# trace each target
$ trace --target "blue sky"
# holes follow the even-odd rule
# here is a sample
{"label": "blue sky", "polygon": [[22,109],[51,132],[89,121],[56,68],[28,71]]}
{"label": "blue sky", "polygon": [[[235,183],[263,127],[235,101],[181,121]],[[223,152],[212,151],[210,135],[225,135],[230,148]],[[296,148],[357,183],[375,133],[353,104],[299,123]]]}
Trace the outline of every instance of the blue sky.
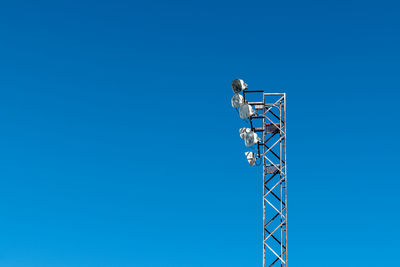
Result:
{"label": "blue sky", "polygon": [[261,174],[259,169],[249,167],[243,155],[244,147],[237,130],[244,125],[230,105],[232,79],[241,77],[254,89],[263,89],[270,92],[288,92],[288,201],[289,261],[291,266],[324,267],[339,266],[397,266],[400,236],[398,151],[400,126],[398,121],[400,38],[399,4],[395,1],[327,1],[3,1],[0,5],[0,186],[0,266],[12,267],[95,266],[174,267],[227,267],[262,266]]}

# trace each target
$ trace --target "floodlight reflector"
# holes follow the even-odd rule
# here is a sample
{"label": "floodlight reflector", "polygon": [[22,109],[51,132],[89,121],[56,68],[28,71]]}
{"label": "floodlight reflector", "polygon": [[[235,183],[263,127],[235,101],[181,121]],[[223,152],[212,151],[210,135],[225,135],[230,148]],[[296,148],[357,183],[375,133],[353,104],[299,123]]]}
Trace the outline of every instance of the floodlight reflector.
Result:
{"label": "floodlight reflector", "polygon": [[244,103],[244,99],[242,95],[238,94],[236,94],[232,97],[231,102],[233,108],[237,108]]}
{"label": "floodlight reflector", "polygon": [[254,153],[252,152],[245,152],[246,157],[248,162],[250,165],[251,166],[253,166],[254,165],[256,161],[256,157]]}
{"label": "floodlight reflector", "polygon": [[249,128],[240,128],[239,130],[240,138],[243,139],[244,139],[247,134],[251,132],[251,129]]}
{"label": "floodlight reflector", "polygon": [[247,85],[243,80],[239,79],[236,79],[232,81],[232,88],[234,93],[237,94],[247,89]]}
{"label": "floodlight reflector", "polygon": [[248,148],[249,147],[259,142],[260,140],[258,136],[255,132],[251,131],[248,134],[247,132],[245,136],[244,137],[245,144]]}
{"label": "floodlight reflector", "polygon": [[245,103],[241,105],[240,104],[239,110],[239,114],[241,119],[245,119],[255,114],[255,112],[252,107],[252,106],[246,103]]}

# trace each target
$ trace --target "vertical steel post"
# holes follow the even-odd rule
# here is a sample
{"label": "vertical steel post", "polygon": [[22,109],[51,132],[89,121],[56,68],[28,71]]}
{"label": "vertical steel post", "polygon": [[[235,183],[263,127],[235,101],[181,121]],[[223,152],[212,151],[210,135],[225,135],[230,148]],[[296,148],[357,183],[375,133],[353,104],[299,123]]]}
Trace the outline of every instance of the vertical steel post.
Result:
{"label": "vertical steel post", "polygon": [[[262,140],[264,144],[265,142],[265,134],[266,130],[265,119],[265,110],[266,112],[265,105],[265,95],[263,92],[263,103],[264,103],[263,107],[262,126],[263,133],[262,134]],[[263,199],[263,244],[263,267],[265,267],[265,246],[264,242],[265,238],[265,233],[264,229],[265,223],[265,203],[264,198]],[[265,193],[264,178],[266,173],[265,154],[265,147],[263,144],[262,149],[262,154],[263,174],[263,182],[262,186],[263,190],[263,196],[265,195]]]}

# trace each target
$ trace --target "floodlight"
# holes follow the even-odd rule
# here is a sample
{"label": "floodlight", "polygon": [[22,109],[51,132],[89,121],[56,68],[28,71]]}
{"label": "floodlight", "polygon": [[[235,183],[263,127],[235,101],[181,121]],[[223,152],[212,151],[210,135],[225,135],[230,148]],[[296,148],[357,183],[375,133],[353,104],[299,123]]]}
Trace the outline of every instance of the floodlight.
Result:
{"label": "floodlight", "polygon": [[250,165],[251,166],[253,166],[255,164],[256,160],[255,154],[252,152],[245,152],[246,157],[248,162]]}
{"label": "floodlight", "polygon": [[240,104],[239,110],[239,114],[241,119],[245,119],[255,114],[255,112],[252,107],[252,106],[246,103],[245,103],[241,105]]}
{"label": "floodlight", "polygon": [[232,88],[234,93],[237,94],[247,89],[247,85],[243,80],[239,79],[234,79],[236,80],[233,80],[232,84]]}
{"label": "floodlight", "polygon": [[255,132],[251,131],[249,132],[251,133],[247,133],[244,137],[245,144],[248,148],[249,147],[259,142],[260,140],[258,136]]}
{"label": "floodlight", "polygon": [[236,94],[232,97],[231,102],[233,108],[237,108],[244,103],[244,99],[242,95],[238,94]]}
{"label": "floodlight", "polygon": [[254,132],[249,128],[241,128],[239,131],[240,136],[243,140],[244,138],[245,144],[248,148],[249,147],[255,144],[260,141],[260,139],[256,133]]}
{"label": "floodlight", "polygon": [[251,132],[251,129],[249,128],[240,128],[239,130],[240,138],[243,139],[244,139],[247,134]]}

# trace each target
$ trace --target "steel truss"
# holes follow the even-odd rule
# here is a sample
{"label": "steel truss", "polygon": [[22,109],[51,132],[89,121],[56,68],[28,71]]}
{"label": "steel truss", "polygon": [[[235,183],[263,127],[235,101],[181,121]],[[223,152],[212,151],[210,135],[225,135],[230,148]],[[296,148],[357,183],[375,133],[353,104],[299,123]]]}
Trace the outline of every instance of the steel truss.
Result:
{"label": "steel truss", "polygon": [[[262,138],[257,147],[259,159],[263,166],[263,267],[270,266],[276,266],[287,267],[287,191],[286,158],[286,93],[266,93],[263,91],[253,91],[245,90],[243,94],[245,101],[249,104],[256,110],[256,114],[249,118],[249,120],[252,130],[261,134]],[[249,100],[255,97],[254,102]]]}

